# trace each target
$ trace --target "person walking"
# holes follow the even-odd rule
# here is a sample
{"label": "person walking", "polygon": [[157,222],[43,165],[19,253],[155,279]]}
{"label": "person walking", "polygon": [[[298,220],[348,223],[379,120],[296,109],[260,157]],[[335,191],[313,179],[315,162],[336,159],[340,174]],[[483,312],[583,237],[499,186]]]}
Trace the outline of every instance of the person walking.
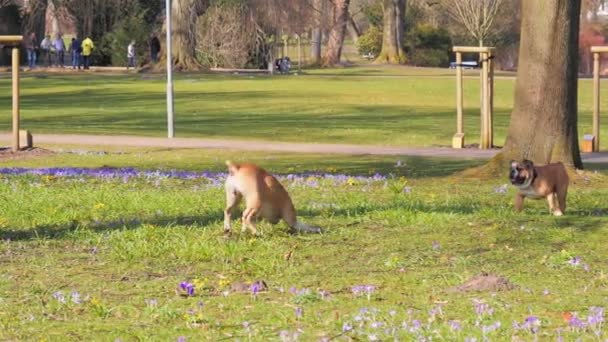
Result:
{"label": "person walking", "polygon": [[51,53],[50,55],[51,47],[51,42],[50,35],[47,34],[44,38],[40,44],[41,56],[41,63],[45,63],[44,64],[47,68],[50,67],[51,63]]}
{"label": "person walking", "polygon": [[71,54],[72,68],[75,69],[77,68],[80,69],[81,63],[81,56],[82,50],[81,41],[76,37],[72,39],[70,49]]}
{"label": "person walking", "polygon": [[65,44],[61,34],[59,32],[56,36],[55,41],[54,39],[53,44],[56,54],[56,59],[55,64],[59,67],[63,68],[64,66],[65,48]]}
{"label": "person walking", "polygon": [[24,47],[26,48],[28,65],[29,68],[35,68],[36,66],[37,56],[38,44],[37,40],[36,35],[34,32],[30,32],[30,33],[27,37],[24,43]]}
{"label": "person walking", "polygon": [[158,62],[158,58],[160,51],[161,48],[159,39],[153,34],[152,33],[151,38],[149,44],[151,60],[152,63],[156,63]]}
{"label": "person walking", "polygon": [[93,41],[87,36],[82,42],[82,52],[84,67],[85,70],[88,70],[90,66],[91,62],[91,56],[92,52],[95,48]]}
{"label": "person walking", "polygon": [[135,68],[135,55],[136,57],[135,50],[135,42],[133,39],[129,45],[128,44],[127,51],[127,69],[128,71],[129,67]]}

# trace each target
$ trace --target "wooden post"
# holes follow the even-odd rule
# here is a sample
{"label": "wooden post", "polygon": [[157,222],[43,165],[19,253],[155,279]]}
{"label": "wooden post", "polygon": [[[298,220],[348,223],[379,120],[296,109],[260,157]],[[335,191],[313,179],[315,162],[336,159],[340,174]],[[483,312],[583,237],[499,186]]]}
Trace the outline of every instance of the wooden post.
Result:
{"label": "wooden post", "polygon": [[481,137],[480,148],[485,149],[489,148],[488,123],[489,125],[488,114],[489,104],[488,81],[489,69],[487,60],[488,54],[482,51],[481,56],[482,63],[481,78],[482,78],[481,83],[482,88],[481,91],[482,95],[481,116]]}
{"label": "wooden post", "polygon": [[593,132],[592,130],[594,138],[593,143],[593,152],[599,152],[599,138],[600,134],[599,125],[600,99],[600,80],[599,76],[600,62],[600,56],[599,52],[594,52],[593,55],[594,62],[593,67]]}
{"label": "wooden post", "polygon": [[18,47],[13,47],[12,52],[12,131],[12,151],[16,153],[19,149],[19,122],[20,118],[19,97],[19,75],[20,55]]}
{"label": "wooden post", "polygon": [[493,55],[491,51],[488,55],[489,72],[488,97],[489,95],[488,118],[488,126],[489,144],[489,148],[492,148],[494,146],[493,141],[493,103],[494,95],[493,97],[494,91],[494,68],[495,64],[493,61]]}
{"label": "wooden post", "polygon": [[302,56],[301,39],[300,34],[297,35],[298,49],[298,71],[301,71],[302,60]]}
{"label": "wooden post", "polygon": [[463,88],[462,63],[462,55],[460,52],[456,52],[456,64],[457,62],[456,71],[456,82],[457,80],[456,89],[456,94],[457,120],[457,133],[464,133],[463,130]]}

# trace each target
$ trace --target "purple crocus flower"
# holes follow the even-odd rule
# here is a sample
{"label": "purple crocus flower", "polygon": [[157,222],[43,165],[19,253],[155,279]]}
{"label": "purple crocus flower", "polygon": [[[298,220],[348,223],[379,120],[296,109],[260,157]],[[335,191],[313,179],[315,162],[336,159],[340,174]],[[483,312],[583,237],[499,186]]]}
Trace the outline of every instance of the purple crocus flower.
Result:
{"label": "purple crocus flower", "polygon": [[353,326],[347,323],[343,323],[342,331],[345,333],[353,330]]}
{"label": "purple crocus flower", "polygon": [[582,258],[580,256],[576,256],[571,259],[567,261],[567,263],[575,267],[580,265],[582,260]]}
{"label": "purple crocus flower", "polygon": [[440,245],[438,241],[433,241],[432,243],[433,249],[434,251],[438,251],[440,249]]}
{"label": "purple crocus flower", "polygon": [[177,338],[177,342],[184,342],[186,341],[186,337],[181,336]]}
{"label": "purple crocus flower", "polygon": [[183,282],[179,284],[180,288],[185,291],[188,295],[189,296],[193,296],[194,294],[194,289],[195,291],[194,285],[188,282]]}
{"label": "purple crocus flower", "polygon": [[451,320],[449,321],[448,322],[450,326],[450,329],[453,331],[461,331],[462,329],[462,327],[460,323],[456,321]]}
{"label": "purple crocus flower", "polygon": [[260,290],[260,286],[258,282],[253,282],[250,286],[249,288],[252,293],[255,299],[256,297],[257,299],[257,295]]}
{"label": "purple crocus flower", "polygon": [[61,303],[64,304],[66,303],[66,300],[64,296],[62,291],[56,291],[58,292],[53,293],[52,297]]}
{"label": "purple crocus flower", "polygon": [[297,308],[296,308],[295,312],[297,317],[302,317],[303,311],[302,313],[302,309],[303,308],[299,307]]}
{"label": "purple crocus flower", "polygon": [[82,303],[81,294],[79,292],[75,291],[74,290],[71,294],[71,299],[73,303],[78,304]]}

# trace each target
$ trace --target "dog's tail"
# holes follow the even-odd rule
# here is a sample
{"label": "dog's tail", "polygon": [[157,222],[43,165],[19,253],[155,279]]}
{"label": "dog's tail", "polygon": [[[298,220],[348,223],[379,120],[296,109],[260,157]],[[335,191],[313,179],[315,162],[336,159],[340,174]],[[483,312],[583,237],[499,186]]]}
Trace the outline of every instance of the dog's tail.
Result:
{"label": "dog's tail", "polygon": [[322,231],[320,227],[311,226],[303,223],[299,221],[296,221],[296,224],[291,228],[294,230],[298,232],[315,233],[321,233]]}
{"label": "dog's tail", "polygon": [[228,168],[229,173],[230,175],[234,175],[238,170],[240,166],[237,164],[236,164],[229,160],[228,160],[225,162]]}

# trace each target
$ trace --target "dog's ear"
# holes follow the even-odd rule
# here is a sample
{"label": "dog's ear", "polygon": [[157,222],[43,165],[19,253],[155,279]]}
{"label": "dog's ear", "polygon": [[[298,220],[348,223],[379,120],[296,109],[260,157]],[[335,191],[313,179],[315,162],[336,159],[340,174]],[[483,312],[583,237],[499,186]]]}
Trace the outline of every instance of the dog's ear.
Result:
{"label": "dog's ear", "polygon": [[238,170],[239,169],[239,165],[236,164],[231,161],[228,160],[225,162],[228,167],[228,171],[230,175],[234,175]]}
{"label": "dog's ear", "polygon": [[522,161],[522,165],[527,169],[532,169],[534,166],[533,162],[529,160],[525,159]]}

